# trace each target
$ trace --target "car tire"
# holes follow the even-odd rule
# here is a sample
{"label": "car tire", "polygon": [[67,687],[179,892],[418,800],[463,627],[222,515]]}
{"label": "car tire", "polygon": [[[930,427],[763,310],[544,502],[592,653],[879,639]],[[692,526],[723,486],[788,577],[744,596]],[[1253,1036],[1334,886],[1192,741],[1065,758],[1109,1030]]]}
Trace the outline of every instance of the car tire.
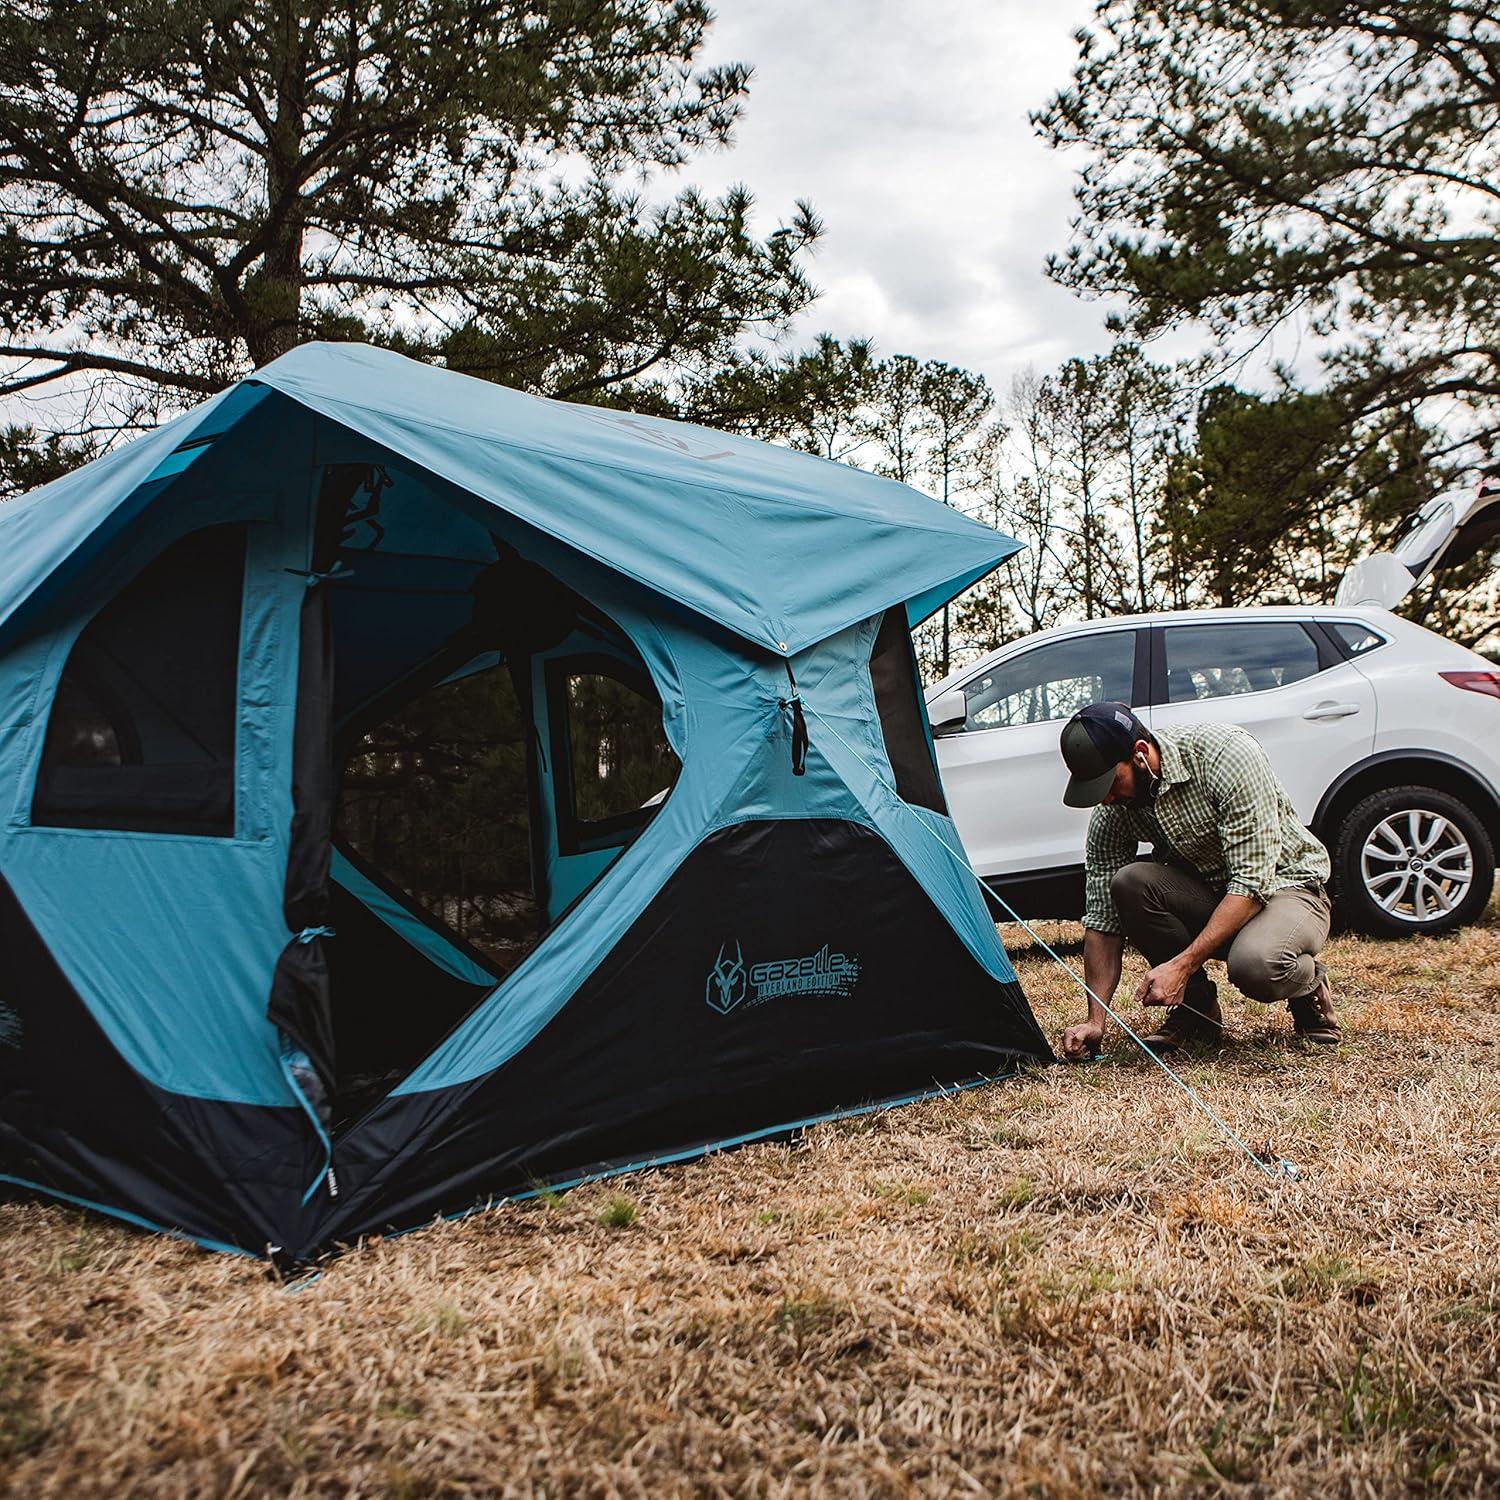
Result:
{"label": "car tire", "polygon": [[1431,935],[1450,931],[1475,920],[1488,906],[1496,873],[1493,845],[1481,819],[1462,800],[1435,788],[1411,785],[1390,788],[1364,798],[1346,815],[1333,841],[1334,892],[1343,920],[1356,929],[1373,936]]}

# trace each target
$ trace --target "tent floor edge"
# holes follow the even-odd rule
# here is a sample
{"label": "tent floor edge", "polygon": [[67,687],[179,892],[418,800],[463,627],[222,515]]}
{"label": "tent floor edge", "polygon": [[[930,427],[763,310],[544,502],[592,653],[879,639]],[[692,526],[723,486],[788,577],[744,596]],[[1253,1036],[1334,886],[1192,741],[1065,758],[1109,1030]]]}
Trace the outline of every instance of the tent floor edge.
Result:
{"label": "tent floor edge", "polygon": [[[755,1145],[767,1145],[793,1140],[816,1126],[856,1119],[1014,1081],[1036,1062],[1029,1055],[1017,1054],[1014,1065],[1002,1071],[934,1085],[928,1089],[879,1098],[795,1120],[777,1123],[733,1136],[667,1149],[643,1158],[597,1163],[554,1178],[534,1179],[528,1187],[487,1193],[468,1206],[442,1212],[413,1222],[369,1229],[336,1247],[341,1253],[360,1248],[366,1240],[403,1238],[439,1223],[451,1223],[503,1208],[625,1176],[701,1161],[711,1156]],[[304,1267],[326,1259],[334,1248],[325,1241],[301,1251],[289,1263]]]}
{"label": "tent floor edge", "polygon": [[[141,1230],[194,1245],[205,1251],[255,1260],[271,1260],[273,1256],[162,1224],[123,1208],[91,1200],[57,1188],[6,1173],[0,1171],[0,1184],[16,1190],[14,1195],[17,1201],[38,1200],[64,1203],[124,1223]],[[0,1192],[0,1201],[4,1201],[6,1194]]]}

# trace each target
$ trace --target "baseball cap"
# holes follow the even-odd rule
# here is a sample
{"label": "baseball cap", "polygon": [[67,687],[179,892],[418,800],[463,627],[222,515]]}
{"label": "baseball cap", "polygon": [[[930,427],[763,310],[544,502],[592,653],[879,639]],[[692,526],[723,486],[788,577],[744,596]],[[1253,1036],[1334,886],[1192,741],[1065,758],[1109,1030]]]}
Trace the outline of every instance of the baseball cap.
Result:
{"label": "baseball cap", "polygon": [[1107,700],[1088,705],[1073,716],[1064,727],[1061,738],[1061,753],[1071,775],[1063,796],[1065,805],[1081,808],[1097,806],[1108,793],[1120,762],[1130,761],[1136,741],[1149,737],[1149,731],[1127,704]]}

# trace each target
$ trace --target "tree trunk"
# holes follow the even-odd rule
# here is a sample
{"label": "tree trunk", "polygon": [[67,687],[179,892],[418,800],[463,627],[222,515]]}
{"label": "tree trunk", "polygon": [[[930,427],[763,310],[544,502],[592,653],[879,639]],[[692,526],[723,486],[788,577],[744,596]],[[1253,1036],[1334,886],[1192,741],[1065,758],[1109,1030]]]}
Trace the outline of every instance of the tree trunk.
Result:
{"label": "tree trunk", "polygon": [[1095,615],[1094,584],[1094,540],[1092,522],[1092,497],[1089,481],[1085,476],[1081,488],[1083,526],[1084,597],[1085,619],[1092,619]]}
{"label": "tree trunk", "polygon": [[300,302],[302,290],[302,254],[303,228],[299,209],[278,237],[276,249],[265,257],[264,270],[256,277],[255,300],[256,320],[246,339],[252,361],[259,367],[294,348],[300,341]]}
{"label": "tree trunk", "polygon": [[1127,426],[1125,434],[1128,494],[1136,565],[1138,596],[1137,609],[1142,612],[1148,609],[1143,519],[1141,513],[1134,436],[1133,431]]}
{"label": "tree trunk", "polygon": [[252,327],[245,332],[249,353],[257,367],[293,349],[300,341],[300,305],[303,288],[305,215],[300,179],[304,129],[305,64],[301,28],[295,0],[286,0],[280,19],[280,71],[276,86],[273,121],[265,159],[266,198],[270,244],[257,271],[252,272]]}

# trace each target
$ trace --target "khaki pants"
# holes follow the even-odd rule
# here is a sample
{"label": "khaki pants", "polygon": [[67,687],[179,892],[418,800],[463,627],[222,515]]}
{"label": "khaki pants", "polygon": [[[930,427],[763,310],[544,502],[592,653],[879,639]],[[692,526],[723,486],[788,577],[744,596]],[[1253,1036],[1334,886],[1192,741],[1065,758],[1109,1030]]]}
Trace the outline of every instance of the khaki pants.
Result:
{"label": "khaki pants", "polygon": [[[1315,958],[1329,937],[1330,902],[1321,885],[1315,889],[1300,887],[1279,890],[1215,958],[1227,960],[1229,980],[1248,997],[1268,1004],[1303,996],[1315,989],[1323,971]],[[1154,966],[1179,954],[1199,935],[1222,896],[1196,875],[1177,866],[1139,860],[1123,866],[1112,879],[1111,892],[1126,935]],[[1214,987],[1202,969],[1190,979],[1183,999],[1190,1005],[1202,1005],[1214,998]]]}

